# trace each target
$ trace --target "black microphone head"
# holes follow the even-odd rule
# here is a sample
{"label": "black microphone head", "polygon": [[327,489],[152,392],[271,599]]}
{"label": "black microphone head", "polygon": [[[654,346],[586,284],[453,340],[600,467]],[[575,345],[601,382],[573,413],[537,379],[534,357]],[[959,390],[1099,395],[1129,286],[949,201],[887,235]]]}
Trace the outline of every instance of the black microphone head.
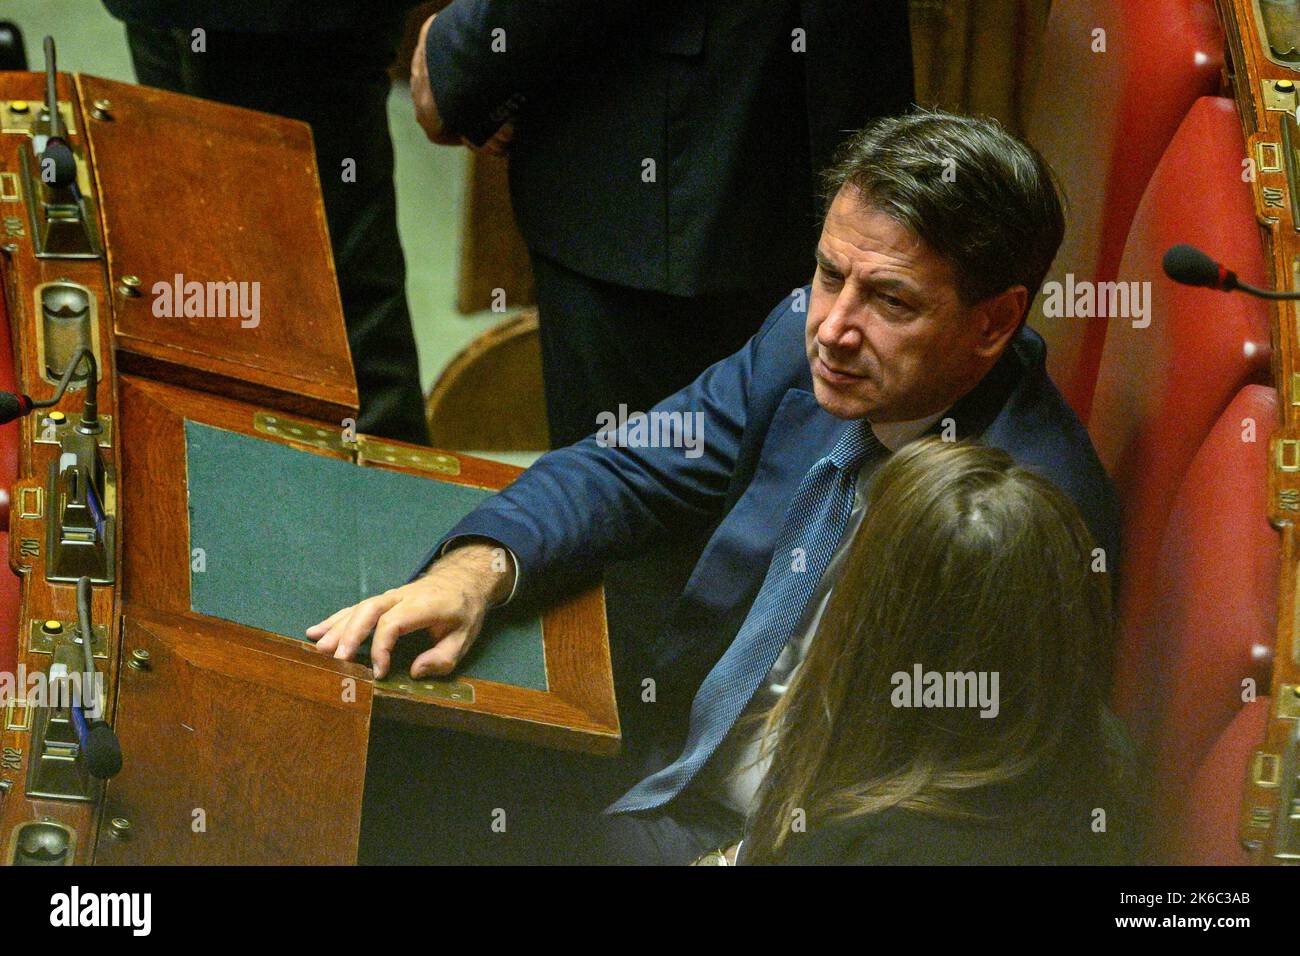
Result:
{"label": "black microphone head", "polygon": [[103,721],[96,721],[90,729],[84,754],[89,772],[97,779],[106,780],[117,774],[122,766],[122,756],[119,743],[111,727]]}
{"label": "black microphone head", "polygon": [[76,162],[71,148],[63,139],[50,138],[41,156],[40,173],[42,180],[59,188],[67,188],[76,180]]}
{"label": "black microphone head", "polygon": [[30,402],[25,400],[25,396],[21,396],[15,393],[0,391],[0,424],[11,422],[27,413],[31,407]]}
{"label": "black microphone head", "polygon": [[1167,276],[1177,282],[1188,285],[1218,288],[1223,287],[1223,273],[1219,264],[1198,248],[1187,244],[1177,244],[1167,250],[1162,261],[1163,268]]}

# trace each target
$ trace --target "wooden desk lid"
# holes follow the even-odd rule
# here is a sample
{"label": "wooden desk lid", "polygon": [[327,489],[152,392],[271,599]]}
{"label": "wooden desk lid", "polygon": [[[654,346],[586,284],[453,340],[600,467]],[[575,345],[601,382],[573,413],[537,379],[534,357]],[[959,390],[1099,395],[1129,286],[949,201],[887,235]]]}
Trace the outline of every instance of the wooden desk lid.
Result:
{"label": "wooden desk lid", "polygon": [[[362,530],[352,519],[368,512],[367,535],[385,523],[392,527],[392,497],[377,494],[369,481],[338,498],[339,470],[379,470],[467,489],[496,490],[512,482],[519,470],[500,463],[360,436],[354,447],[338,443],[327,423],[276,415],[274,434],[257,406],[123,375],[118,379],[118,419],[121,436],[122,598],[139,610],[161,611],[211,634],[245,638],[255,646],[291,645],[298,653],[306,647],[302,629],[319,617],[301,617],[293,629],[267,630],[302,612],[309,595],[321,592],[301,569],[301,549],[318,558],[313,577],[352,576],[366,547],[308,540],[299,533],[326,522]],[[409,664],[428,644],[427,635],[413,634],[399,642],[389,676],[373,684],[375,717],[500,737],[542,746],[605,755],[618,753],[621,742],[602,587],[597,585],[582,593],[557,597],[527,612],[541,617],[542,683],[519,679],[529,669],[521,663],[488,665],[472,653],[458,673],[446,681],[410,679]],[[260,532],[254,521],[240,530],[228,521],[233,509],[213,506],[211,452],[192,456],[188,435],[196,424],[199,432],[221,431],[237,445],[271,445],[303,454],[302,462],[274,472],[248,467],[241,479],[249,511],[263,513]],[[399,583],[436,539],[410,550],[411,560],[395,576],[379,569],[384,562],[365,561],[377,579],[371,593]],[[285,510],[273,501],[300,496],[309,502],[292,532],[284,529]],[[265,567],[245,547],[256,534],[268,561],[283,571]],[[193,585],[196,578],[219,573],[229,586]],[[488,644],[505,610],[489,621],[480,640]],[[419,466],[416,456],[454,463],[454,468]],[[277,603],[291,611],[279,617],[255,609]],[[338,466],[318,471],[307,463],[331,458]],[[415,496],[411,500],[451,502],[457,496]],[[392,537],[394,550],[408,549],[411,542]],[[202,553],[203,571],[192,563]],[[224,441],[210,447],[230,449]]]}
{"label": "wooden desk lid", "polygon": [[[358,398],[337,286],[309,126],[296,121],[148,88],[81,75],[76,78],[93,162],[107,254],[119,370],[335,422],[357,415]],[[138,278],[135,296],[122,291],[130,276]]]}

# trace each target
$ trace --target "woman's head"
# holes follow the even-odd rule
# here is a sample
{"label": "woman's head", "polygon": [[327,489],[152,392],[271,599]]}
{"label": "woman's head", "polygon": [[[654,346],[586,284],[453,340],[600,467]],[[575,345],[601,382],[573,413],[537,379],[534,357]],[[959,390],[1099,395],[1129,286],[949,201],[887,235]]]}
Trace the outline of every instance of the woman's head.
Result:
{"label": "woman's head", "polygon": [[1110,587],[1105,563],[1071,501],[1049,481],[1015,464],[1005,452],[980,446],[927,440],[908,445],[879,469],[870,488],[866,514],[850,548],[797,680],[769,718],[777,742],[751,825],[748,858],[776,855],[799,809],[810,827],[823,820],[899,807],[939,813],[968,813],[975,788],[1033,778],[1048,788],[1094,754],[1099,709],[1104,699],[1111,628]]}

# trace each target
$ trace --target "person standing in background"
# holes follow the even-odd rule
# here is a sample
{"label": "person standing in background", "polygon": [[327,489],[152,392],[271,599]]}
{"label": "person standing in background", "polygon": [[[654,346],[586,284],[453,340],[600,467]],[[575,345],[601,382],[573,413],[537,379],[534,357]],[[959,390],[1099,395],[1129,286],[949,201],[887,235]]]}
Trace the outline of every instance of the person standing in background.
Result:
{"label": "person standing in background", "polygon": [[548,421],[552,447],[568,446],[594,432],[601,412],[645,411],[745,344],[777,301],[807,281],[820,222],[814,178],[846,133],[911,105],[914,89],[907,2],[842,0],[557,0],[543,4],[508,0],[456,0],[425,24],[412,66],[412,92],[419,121],[434,142],[489,146],[509,153],[512,202],[535,273]]}
{"label": "person standing in background", "polygon": [[301,120],[311,125],[343,309],[360,398],[359,432],[428,445],[417,351],[405,294],[405,263],[397,229],[392,150],[386,105],[391,83],[388,74],[402,36],[406,13],[416,0],[319,0],[315,4],[270,0],[102,0],[109,13],[124,23],[137,80],[142,84]]}

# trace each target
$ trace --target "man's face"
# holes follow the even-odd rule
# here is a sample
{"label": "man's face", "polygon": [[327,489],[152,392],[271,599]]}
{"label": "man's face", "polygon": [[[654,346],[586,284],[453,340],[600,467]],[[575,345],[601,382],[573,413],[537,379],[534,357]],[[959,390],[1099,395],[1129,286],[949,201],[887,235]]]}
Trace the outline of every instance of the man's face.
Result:
{"label": "man's face", "polygon": [[817,252],[817,266],[808,307],[805,337],[816,399],[825,410],[842,419],[866,418],[877,423],[918,419],[941,411],[975,385],[992,364],[981,349],[979,323],[959,298],[952,268],[911,231],[883,213],[861,203],[855,190],[848,186],[839,192],[827,213]]}

